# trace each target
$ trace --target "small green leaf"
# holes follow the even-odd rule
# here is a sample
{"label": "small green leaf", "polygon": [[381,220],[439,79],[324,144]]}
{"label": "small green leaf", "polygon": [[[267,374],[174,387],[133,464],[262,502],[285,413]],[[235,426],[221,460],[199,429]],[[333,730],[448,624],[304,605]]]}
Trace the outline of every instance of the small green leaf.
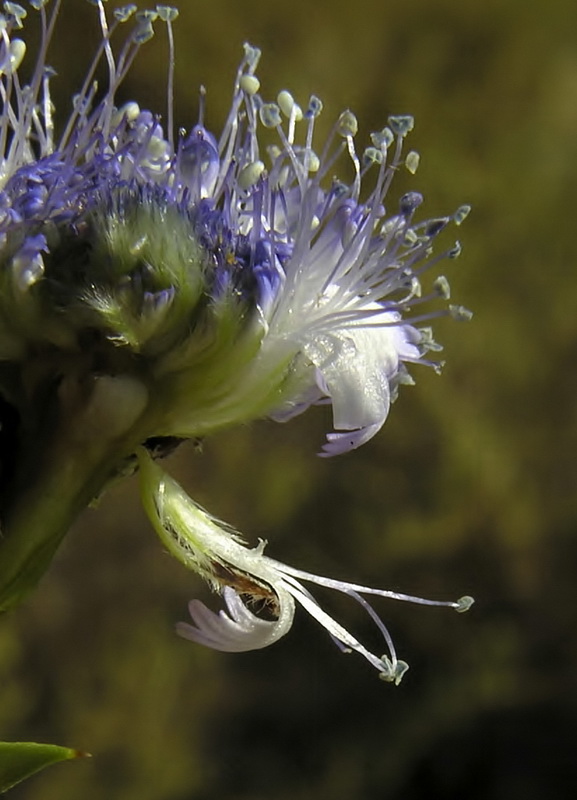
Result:
{"label": "small green leaf", "polygon": [[49,765],[63,761],[89,756],[89,754],[72,749],[55,745],[26,742],[0,742],[0,793],[4,792],[31,775]]}

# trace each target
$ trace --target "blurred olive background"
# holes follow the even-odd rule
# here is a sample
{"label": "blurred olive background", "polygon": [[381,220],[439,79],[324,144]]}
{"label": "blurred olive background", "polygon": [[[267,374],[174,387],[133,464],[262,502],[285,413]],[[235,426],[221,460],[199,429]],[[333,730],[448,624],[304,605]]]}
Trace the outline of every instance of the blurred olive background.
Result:
{"label": "blurred olive background", "polygon": [[[208,86],[207,123],[218,132],[226,114],[233,77],[245,39],[262,47],[262,93],[269,99],[288,86],[303,104],[312,91],[324,99],[321,134],[345,106],[357,111],[361,143],[393,113],[414,113],[417,123],[409,144],[423,156],[417,176],[399,176],[390,204],[409,187],[424,192],[427,216],[449,213],[466,201],[474,211],[458,234],[465,247],[460,261],[446,263],[455,299],[476,311],[470,325],[441,320],[434,326],[448,365],[440,378],[424,367],[412,369],[418,385],[403,390],[381,435],[359,451],[328,462],[315,456],[331,421],[329,409],[317,409],[287,426],[264,422],[207,440],[202,455],[185,445],[166,465],[200,503],[241,529],[253,542],[266,537],[272,555],[304,569],[440,599],[474,594],[477,604],[469,615],[376,601],[410,670],[399,688],[383,684],[360,657],[341,655],[317,624],[301,612],[290,635],[267,651],[236,655],[217,654],[175,637],[173,627],[193,595],[218,603],[196,579],[165,554],[140,510],[135,480],[114,489],[79,521],[34,597],[0,623],[1,738],[59,742],[91,751],[92,760],[53,768],[12,792],[14,800],[412,800],[573,799],[577,767],[576,658],[577,493],[576,424],[577,283],[575,257],[577,170],[577,5],[571,1],[494,0],[466,3],[450,0],[328,2],[257,0],[181,0],[177,24],[176,123],[189,126],[196,121],[199,84]],[[98,36],[95,9],[79,0],[66,0],[53,54],[55,95],[61,112],[79,82]],[[166,38],[162,27],[141,53],[122,95],[163,114],[166,107]],[[377,641],[370,620],[355,606],[329,595],[325,604],[368,643]]]}

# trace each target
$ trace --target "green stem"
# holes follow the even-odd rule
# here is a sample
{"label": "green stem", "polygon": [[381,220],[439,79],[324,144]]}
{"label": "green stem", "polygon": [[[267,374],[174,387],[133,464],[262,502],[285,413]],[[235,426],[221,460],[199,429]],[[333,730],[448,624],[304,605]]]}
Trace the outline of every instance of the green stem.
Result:
{"label": "green stem", "polygon": [[123,379],[106,378],[107,384],[97,388],[88,404],[71,418],[67,419],[48,435],[23,446],[15,474],[3,493],[0,505],[2,532],[0,536],[0,612],[16,606],[35,586],[45,571],[69,527],[85,507],[98,496],[126,459],[145,438],[142,411],[146,403],[146,389],[136,382],[128,383]]}

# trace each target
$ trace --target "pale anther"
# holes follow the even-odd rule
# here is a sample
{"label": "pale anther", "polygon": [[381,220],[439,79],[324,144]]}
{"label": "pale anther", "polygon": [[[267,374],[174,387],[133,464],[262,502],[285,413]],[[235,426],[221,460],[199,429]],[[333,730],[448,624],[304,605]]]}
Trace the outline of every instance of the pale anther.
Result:
{"label": "pale anther", "polygon": [[4,73],[8,75],[17,71],[26,53],[26,46],[23,40],[19,39],[15,39],[10,42],[8,57],[0,67],[0,75]]}
{"label": "pale anther", "polygon": [[281,119],[280,110],[277,104],[273,103],[268,103],[262,105],[259,111],[259,115],[262,123],[266,128],[273,128],[279,126],[281,123]]}
{"label": "pale anther", "polygon": [[323,105],[322,101],[317,96],[313,95],[309,98],[309,102],[305,116],[308,118],[315,118],[322,112]]}
{"label": "pale anther", "polygon": [[129,4],[114,10],[113,13],[114,17],[120,22],[126,22],[137,10],[137,6],[134,4]]}
{"label": "pale anther", "polygon": [[414,127],[414,118],[410,115],[391,115],[388,119],[389,126],[396,135],[402,138],[406,136]]}
{"label": "pale anther", "polygon": [[386,149],[393,143],[394,139],[394,135],[392,131],[389,127],[385,127],[380,131],[371,133],[371,140],[375,146],[380,149]]}
{"label": "pale anther", "polygon": [[415,174],[418,168],[420,160],[420,154],[416,151],[410,151],[407,155],[405,159],[405,167],[411,174]]}
{"label": "pale anther", "polygon": [[459,207],[453,216],[453,221],[454,219],[455,224],[460,225],[466,218],[469,214],[471,210],[471,206],[466,204]]}
{"label": "pale anther", "polygon": [[259,79],[255,76],[250,74],[244,74],[240,79],[240,88],[249,95],[254,95],[258,92],[260,87],[260,83]]}
{"label": "pale anther", "polygon": [[290,117],[295,104],[294,98],[290,92],[286,90],[283,90],[278,93],[277,98],[277,102],[283,114],[288,118]]}
{"label": "pale anther", "polygon": [[249,189],[252,186],[258,181],[265,169],[265,166],[263,162],[259,160],[252,163],[244,167],[240,172],[238,176],[238,182],[241,188],[245,190]]}
{"label": "pale anther", "polygon": [[444,299],[447,300],[450,298],[450,287],[449,282],[445,276],[441,275],[434,280],[433,286],[437,294]]}
{"label": "pale anther", "polygon": [[23,7],[18,4],[11,2],[4,2],[3,6],[5,11],[8,15],[13,17],[15,23],[18,28],[22,28],[23,26],[21,20],[27,16],[27,11]]}
{"label": "pale anther", "polygon": [[114,129],[124,121],[132,122],[137,119],[140,113],[140,106],[135,101],[129,101],[115,111],[111,121],[112,128]]}
{"label": "pale anther", "polygon": [[473,312],[461,305],[449,305],[449,312],[451,317],[457,321],[469,321],[473,318]]}
{"label": "pale anther", "polygon": [[456,604],[455,609],[458,613],[462,613],[466,612],[471,608],[475,601],[473,597],[465,595],[467,596],[460,597]]}
{"label": "pale anther", "polygon": [[358,131],[358,122],[356,116],[351,111],[347,110],[342,112],[339,118],[337,128],[339,134],[344,137],[355,136]]}
{"label": "pale anther", "polygon": [[157,20],[159,16],[158,11],[148,10],[142,10],[136,12],[136,19],[140,22],[153,22]]}
{"label": "pale anther", "polygon": [[135,43],[140,45],[145,43],[151,39],[154,35],[154,29],[150,21],[146,21],[141,23],[136,27],[132,37]]}
{"label": "pale anther", "polygon": [[367,147],[363,154],[363,163],[368,166],[374,164],[383,164],[383,152],[375,147]]}
{"label": "pale anther", "polygon": [[177,8],[171,6],[161,5],[157,5],[156,10],[161,20],[165,22],[171,22],[175,20],[178,16],[179,12]]}
{"label": "pale anther", "polygon": [[447,257],[452,259],[456,258],[461,254],[462,248],[460,241],[456,241],[454,246],[448,251],[447,256]]}

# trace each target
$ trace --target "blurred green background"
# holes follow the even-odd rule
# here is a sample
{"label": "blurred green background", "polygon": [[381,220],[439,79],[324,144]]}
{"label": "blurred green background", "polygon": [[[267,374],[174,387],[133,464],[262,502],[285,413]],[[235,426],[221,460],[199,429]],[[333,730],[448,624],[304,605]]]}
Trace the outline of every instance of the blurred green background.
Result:
{"label": "blurred green background", "polygon": [[[233,76],[246,38],[264,50],[260,74],[266,98],[289,86],[303,104],[311,91],[323,97],[325,131],[342,108],[352,107],[359,117],[361,142],[392,113],[413,113],[418,123],[409,143],[423,156],[418,173],[393,185],[393,199],[409,187],[425,193],[425,214],[436,217],[468,201],[474,210],[459,234],[465,246],[461,260],[447,264],[455,301],[475,309],[475,319],[468,326],[442,319],[434,328],[448,364],[441,378],[425,368],[412,369],[418,385],[404,389],[381,435],[359,451],[330,461],[314,457],[331,422],[328,409],[317,409],[287,426],[264,422],[207,441],[202,456],[185,446],[166,464],[199,502],[255,540],[266,537],[272,555],[304,569],[421,595],[451,599],[470,592],[478,603],[467,616],[379,601],[375,603],[411,669],[398,689],[381,683],[361,658],[341,655],[317,624],[300,613],[291,634],[269,650],[235,656],[210,652],[173,635],[192,595],[211,599],[203,586],[164,553],[140,509],[134,480],[114,489],[79,521],[34,597],[0,623],[1,738],[53,741],[91,751],[94,759],[54,768],[12,792],[13,800],[425,800],[537,800],[575,797],[577,764],[576,662],[577,476],[575,211],[577,186],[577,5],[573,1],[491,0],[467,3],[450,0],[283,2],[254,0],[181,0],[177,37],[176,118],[179,125],[195,124],[199,84],[208,86],[208,125],[218,131],[226,113]],[[79,0],[66,0],[53,54],[59,108],[78,84],[97,37],[95,9]],[[161,25],[157,36],[139,56],[124,95],[164,114],[166,45]],[[368,642],[374,629],[361,610],[330,596],[325,603]]]}

